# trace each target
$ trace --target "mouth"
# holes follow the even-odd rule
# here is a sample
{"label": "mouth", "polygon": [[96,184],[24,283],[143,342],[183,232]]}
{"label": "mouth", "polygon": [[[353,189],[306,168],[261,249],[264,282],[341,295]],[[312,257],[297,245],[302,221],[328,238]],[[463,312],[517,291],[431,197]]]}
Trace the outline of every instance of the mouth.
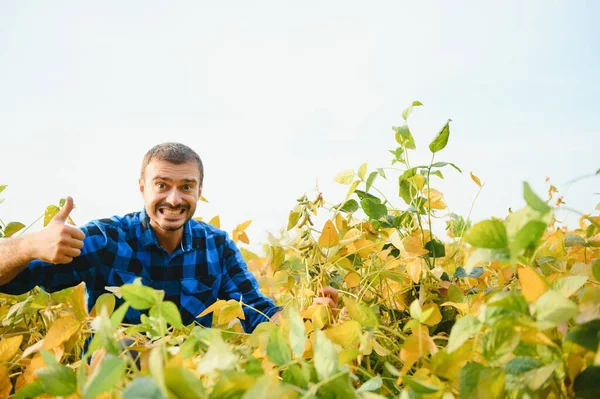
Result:
{"label": "mouth", "polygon": [[177,217],[182,215],[186,212],[186,208],[172,208],[160,207],[162,208],[158,208],[158,213],[161,215],[168,217]]}

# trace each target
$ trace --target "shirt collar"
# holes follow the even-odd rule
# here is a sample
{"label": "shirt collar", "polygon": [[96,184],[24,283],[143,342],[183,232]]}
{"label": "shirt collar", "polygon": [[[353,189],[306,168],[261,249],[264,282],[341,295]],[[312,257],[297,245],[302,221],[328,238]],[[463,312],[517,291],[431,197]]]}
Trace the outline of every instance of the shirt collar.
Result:
{"label": "shirt collar", "polygon": [[[142,247],[147,247],[153,245],[160,247],[160,245],[153,230],[150,225],[150,220],[144,208],[140,214],[141,236]],[[192,250],[192,230],[190,221],[188,220],[183,227],[183,234],[181,242],[179,247],[185,252]]]}

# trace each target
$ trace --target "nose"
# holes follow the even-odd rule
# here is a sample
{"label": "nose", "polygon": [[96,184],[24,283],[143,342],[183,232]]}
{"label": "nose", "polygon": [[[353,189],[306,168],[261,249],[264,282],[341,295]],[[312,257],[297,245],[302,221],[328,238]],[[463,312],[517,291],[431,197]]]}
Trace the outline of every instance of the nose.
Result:
{"label": "nose", "polygon": [[169,193],[166,199],[167,203],[174,207],[178,206],[181,202],[181,197],[177,189],[172,189]]}

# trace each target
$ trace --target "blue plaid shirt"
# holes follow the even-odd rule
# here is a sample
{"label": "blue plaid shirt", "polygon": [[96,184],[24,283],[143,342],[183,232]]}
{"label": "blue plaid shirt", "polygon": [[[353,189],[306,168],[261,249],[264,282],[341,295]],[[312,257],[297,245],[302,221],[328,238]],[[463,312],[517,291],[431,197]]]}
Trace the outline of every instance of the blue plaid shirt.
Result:
{"label": "blue plaid shirt", "polygon": [[[88,294],[88,311],[92,308],[98,297],[105,292],[105,286],[120,286],[140,277],[143,284],[165,292],[165,299],[174,302],[179,308],[184,324],[189,324],[195,320],[209,328],[212,323],[212,315],[196,318],[200,313],[218,299],[231,299],[240,300],[270,317],[281,309],[260,292],[256,279],[248,270],[239,250],[225,232],[205,223],[191,220],[184,225],[183,237],[180,246],[170,255],[160,246],[150,225],[146,211],[94,221],[81,228],[86,235],[81,255],[68,264],[54,265],[35,259],[13,280],[0,288],[1,293],[20,294],[28,291],[38,285],[50,292],[63,289],[85,281]],[[267,320],[264,316],[248,307],[244,307],[245,320],[241,320],[244,331],[251,332],[260,323]],[[130,308],[125,317],[125,323],[139,323],[141,312]]]}

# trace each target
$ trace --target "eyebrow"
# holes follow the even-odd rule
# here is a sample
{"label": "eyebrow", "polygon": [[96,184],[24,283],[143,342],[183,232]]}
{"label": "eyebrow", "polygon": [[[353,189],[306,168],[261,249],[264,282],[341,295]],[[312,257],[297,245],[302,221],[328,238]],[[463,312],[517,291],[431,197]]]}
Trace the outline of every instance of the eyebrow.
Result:
{"label": "eyebrow", "polygon": [[[170,182],[174,181],[170,178],[162,176],[157,176],[152,179],[153,181],[160,180]],[[184,179],[179,180],[182,182],[189,183],[196,183],[197,185],[197,180],[195,179],[184,178]]]}

